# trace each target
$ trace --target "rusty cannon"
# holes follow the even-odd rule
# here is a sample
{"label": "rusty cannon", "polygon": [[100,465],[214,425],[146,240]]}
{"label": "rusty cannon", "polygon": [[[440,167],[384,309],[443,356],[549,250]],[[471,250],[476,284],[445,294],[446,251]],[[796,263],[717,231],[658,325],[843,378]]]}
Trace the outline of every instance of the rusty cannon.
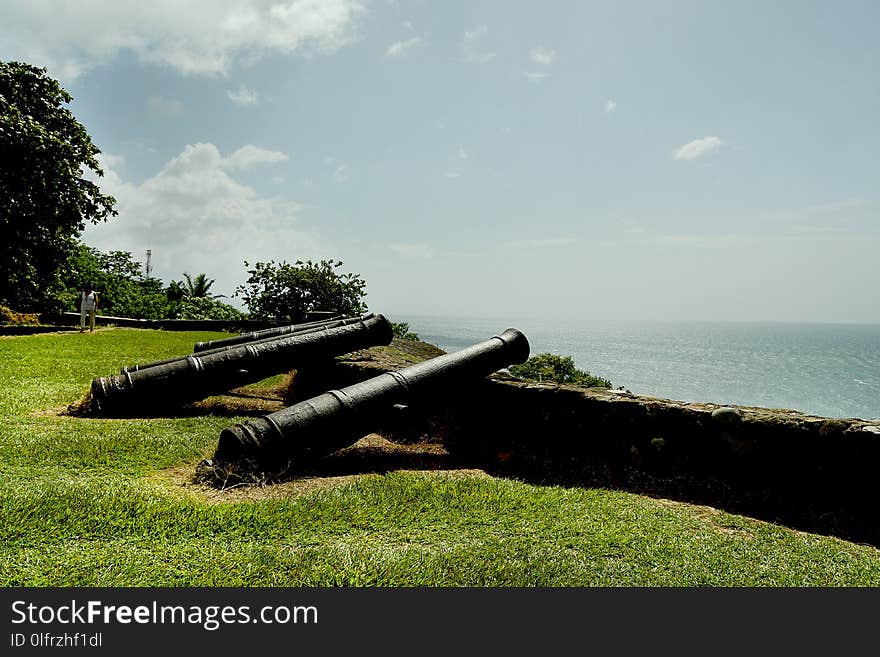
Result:
{"label": "rusty cannon", "polygon": [[444,355],[337,390],[332,390],[279,411],[222,430],[211,466],[219,467],[234,464],[269,472],[285,471],[292,464],[319,458],[352,444],[366,434],[376,430],[397,409],[408,406],[427,407],[441,403],[480,379],[500,369],[528,360],[529,344],[525,335],[515,329],[507,329],[503,333],[454,353]]}
{"label": "rusty cannon", "polygon": [[374,317],[372,313],[359,317],[308,323],[304,324],[293,325],[244,334],[230,338],[196,343],[196,348],[200,345],[214,345],[210,349],[206,347],[196,351],[192,354],[128,366],[121,367],[120,374],[134,372],[185,360],[191,356],[197,356],[202,357],[221,352],[229,348],[243,344],[256,344],[287,336],[304,334],[358,323]]}
{"label": "rusty cannon", "polygon": [[370,313],[357,317],[338,317],[330,319],[271,328],[245,333],[232,337],[194,343],[194,353],[203,352],[262,340],[312,330],[317,330],[323,327],[332,327],[345,325],[372,318],[374,314]]}
{"label": "rusty cannon", "polygon": [[390,344],[393,337],[391,324],[383,315],[341,326],[285,336],[254,343],[231,347],[207,354],[189,356],[139,371],[127,371],[117,376],[97,377],[92,381],[90,395],[91,413],[99,415],[112,415],[156,407],[181,405],[258,381],[270,376],[371,346]]}

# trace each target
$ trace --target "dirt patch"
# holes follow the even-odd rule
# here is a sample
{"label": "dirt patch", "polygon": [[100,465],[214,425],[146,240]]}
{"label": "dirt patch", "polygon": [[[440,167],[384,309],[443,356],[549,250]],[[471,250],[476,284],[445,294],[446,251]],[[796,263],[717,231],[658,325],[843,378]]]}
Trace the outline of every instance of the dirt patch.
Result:
{"label": "dirt patch", "polygon": [[36,418],[41,417],[61,417],[69,415],[69,406],[62,405],[34,411],[28,415]]}
{"label": "dirt patch", "polygon": [[320,490],[354,482],[364,477],[401,470],[430,473],[442,472],[485,477],[490,476],[483,470],[453,466],[444,447],[437,443],[427,442],[400,444],[377,434],[369,434],[351,446],[341,450],[311,466],[289,474],[288,479],[274,483],[260,483],[221,485],[209,485],[196,480],[194,463],[183,465],[161,471],[154,478],[175,490],[211,503],[239,502],[295,498]]}

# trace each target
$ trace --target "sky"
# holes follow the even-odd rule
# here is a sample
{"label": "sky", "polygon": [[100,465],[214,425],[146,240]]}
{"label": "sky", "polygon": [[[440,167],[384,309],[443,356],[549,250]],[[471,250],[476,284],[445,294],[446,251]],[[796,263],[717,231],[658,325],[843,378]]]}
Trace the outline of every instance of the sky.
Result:
{"label": "sky", "polygon": [[169,281],[204,272],[235,306],[234,289],[247,278],[245,263],[332,259],[365,278],[369,309],[384,314],[634,320],[794,321],[880,323],[880,3],[787,1],[551,2],[336,0],[43,1],[8,0],[0,6],[0,58],[45,66],[75,98],[70,107],[102,152],[102,189],[117,199],[118,218],[86,230],[84,241],[103,250],[127,250],[141,262],[150,248],[154,276]]}

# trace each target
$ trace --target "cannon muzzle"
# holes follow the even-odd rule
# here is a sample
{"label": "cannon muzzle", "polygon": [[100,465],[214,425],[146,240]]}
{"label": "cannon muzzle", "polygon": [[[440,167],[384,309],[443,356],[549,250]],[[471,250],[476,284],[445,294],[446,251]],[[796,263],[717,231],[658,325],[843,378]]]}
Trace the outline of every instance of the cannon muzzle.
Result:
{"label": "cannon muzzle", "polygon": [[528,339],[520,331],[510,328],[499,335],[456,352],[444,355],[337,390],[333,390],[274,413],[222,430],[214,457],[216,464],[243,462],[266,471],[284,471],[292,462],[320,457],[352,444],[364,435],[377,429],[395,408],[441,402],[461,391],[464,386],[507,366],[527,360],[529,353]]}
{"label": "cannon muzzle", "polygon": [[262,380],[270,376],[371,346],[391,344],[393,334],[391,325],[383,315],[341,326],[286,336],[255,343],[231,347],[205,355],[194,355],[138,371],[128,371],[120,375],[94,378],[91,385],[92,413],[109,415],[164,406],[179,405]]}

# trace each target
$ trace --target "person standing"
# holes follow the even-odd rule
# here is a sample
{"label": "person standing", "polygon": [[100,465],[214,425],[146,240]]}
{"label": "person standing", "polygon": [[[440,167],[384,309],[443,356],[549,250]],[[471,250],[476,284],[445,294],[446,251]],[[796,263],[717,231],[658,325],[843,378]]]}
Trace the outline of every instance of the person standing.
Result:
{"label": "person standing", "polygon": [[95,321],[95,317],[98,307],[98,293],[92,289],[90,285],[85,285],[81,295],[80,311],[81,311],[80,333],[85,330],[86,322],[86,318],[88,315],[90,333],[94,331]]}

